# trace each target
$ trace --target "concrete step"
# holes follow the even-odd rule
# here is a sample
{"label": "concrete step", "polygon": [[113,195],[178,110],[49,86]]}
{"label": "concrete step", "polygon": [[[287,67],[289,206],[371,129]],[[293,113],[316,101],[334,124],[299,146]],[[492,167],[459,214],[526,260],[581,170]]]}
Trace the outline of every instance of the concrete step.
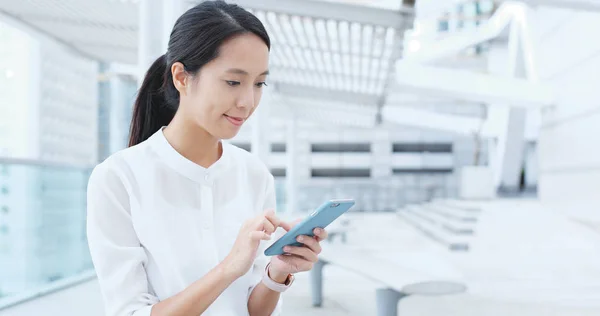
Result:
{"label": "concrete step", "polygon": [[458,200],[447,199],[443,200],[438,200],[433,203],[450,208],[452,208],[470,212],[477,213],[481,212],[482,208],[479,204],[481,203],[473,202],[462,201]]}
{"label": "concrete step", "polygon": [[461,209],[449,207],[443,205],[438,203],[430,203],[423,206],[433,212],[437,213],[449,220],[454,221],[465,223],[476,223],[478,220],[478,216],[477,212],[467,211]]}
{"label": "concrete step", "polygon": [[422,214],[418,214],[408,209],[404,208],[397,211],[398,216],[403,220],[412,226],[426,236],[431,239],[447,248],[451,251],[468,251],[469,249],[468,238],[463,235],[458,235],[448,232],[448,230],[444,229],[432,219]]}
{"label": "concrete step", "polygon": [[446,231],[451,234],[458,235],[473,235],[474,231],[474,225],[472,222],[468,223],[444,216],[437,212],[426,206],[418,205],[419,206],[412,205],[414,206],[408,206],[407,209],[413,212],[418,216],[431,223],[438,226],[442,229]]}

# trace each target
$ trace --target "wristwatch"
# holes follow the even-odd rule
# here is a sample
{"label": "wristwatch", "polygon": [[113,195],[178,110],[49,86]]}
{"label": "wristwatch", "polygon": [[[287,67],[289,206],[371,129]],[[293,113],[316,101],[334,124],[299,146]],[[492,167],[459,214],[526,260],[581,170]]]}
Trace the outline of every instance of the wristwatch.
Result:
{"label": "wristwatch", "polygon": [[263,274],[262,282],[270,289],[277,292],[281,293],[285,291],[290,288],[293,283],[295,279],[294,275],[290,274],[288,276],[285,283],[283,284],[277,282],[273,280],[269,277],[269,270],[270,262],[265,268],[265,270]]}

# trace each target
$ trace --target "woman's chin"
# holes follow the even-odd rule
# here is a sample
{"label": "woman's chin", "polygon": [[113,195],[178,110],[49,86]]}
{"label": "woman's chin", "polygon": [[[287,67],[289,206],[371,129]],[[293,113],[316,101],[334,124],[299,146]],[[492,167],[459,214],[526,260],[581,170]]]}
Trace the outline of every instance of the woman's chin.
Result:
{"label": "woman's chin", "polygon": [[239,132],[240,129],[239,128],[235,129],[227,128],[229,129],[224,129],[220,131],[219,136],[218,138],[227,140],[232,138],[236,136]]}

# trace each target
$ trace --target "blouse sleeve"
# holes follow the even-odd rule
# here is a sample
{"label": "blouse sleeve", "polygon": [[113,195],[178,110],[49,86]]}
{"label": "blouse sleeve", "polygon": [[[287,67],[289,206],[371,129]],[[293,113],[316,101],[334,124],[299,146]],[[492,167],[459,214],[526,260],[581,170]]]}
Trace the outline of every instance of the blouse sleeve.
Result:
{"label": "blouse sleeve", "polygon": [[[269,243],[264,241],[260,245],[258,249],[257,256],[254,262],[252,269],[252,280],[251,285],[248,292],[248,299],[254,288],[261,282],[264,271],[266,266],[269,262],[270,258],[264,255],[264,252],[267,247]],[[268,209],[276,209],[276,200],[274,180],[273,176],[269,174],[269,178],[266,190],[266,195],[262,210],[260,210],[261,212]],[[280,298],[276,307],[271,316],[277,316],[281,315],[282,311],[282,295],[280,295]]]}
{"label": "blouse sleeve", "polygon": [[102,294],[105,308],[105,315],[114,316],[150,316],[152,306],[159,302],[158,298],[149,293],[147,277],[145,267],[147,263],[147,255],[142,247],[132,224],[128,195],[124,183],[115,170],[104,163],[96,166],[89,179],[87,194],[87,237],[92,260],[95,268]]}

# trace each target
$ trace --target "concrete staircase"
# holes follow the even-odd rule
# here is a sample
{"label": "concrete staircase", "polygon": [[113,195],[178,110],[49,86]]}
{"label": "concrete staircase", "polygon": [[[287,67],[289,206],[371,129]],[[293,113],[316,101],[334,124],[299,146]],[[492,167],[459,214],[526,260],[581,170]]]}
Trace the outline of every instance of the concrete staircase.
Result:
{"label": "concrete staircase", "polygon": [[475,233],[475,228],[481,211],[478,207],[460,205],[460,204],[444,200],[424,204],[414,205],[409,205],[397,211],[398,216],[426,236],[448,248],[451,251],[469,251],[469,242],[473,237]]}

